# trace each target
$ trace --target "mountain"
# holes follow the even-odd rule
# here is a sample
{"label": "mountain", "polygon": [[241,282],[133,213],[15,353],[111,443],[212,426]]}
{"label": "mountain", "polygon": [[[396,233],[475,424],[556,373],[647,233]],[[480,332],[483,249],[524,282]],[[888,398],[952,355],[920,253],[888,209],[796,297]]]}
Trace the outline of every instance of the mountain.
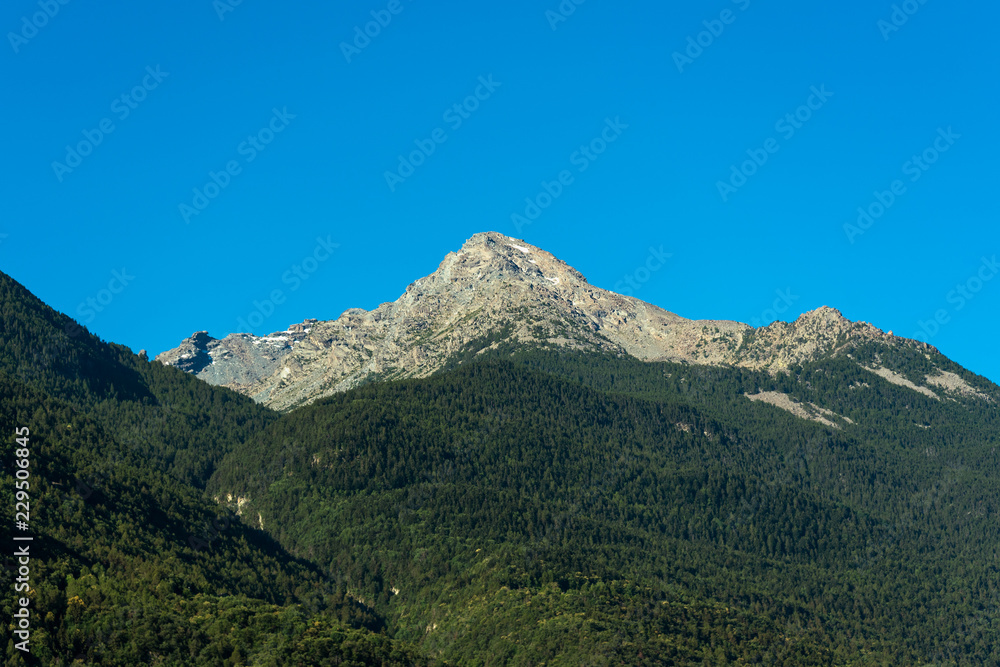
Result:
{"label": "mountain", "polygon": [[[323,565],[384,615],[395,638],[414,643],[433,658],[463,664],[556,664],[981,665],[1000,661],[1000,573],[995,556],[1000,506],[1000,427],[999,388],[968,374],[983,395],[928,395],[864,369],[873,359],[828,358],[773,373],[742,368],[643,361],[614,353],[527,349],[493,351],[433,377],[367,384],[289,412],[225,456],[207,489],[216,499],[236,505],[292,553]],[[891,358],[878,350],[901,378],[949,363],[944,358]],[[782,397],[781,407],[747,397]]]}
{"label": "mountain", "polygon": [[[1000,523],[1000,388],[927,347],[821,309],[790,323],[755,330],[735,323],[691,323],[636,300],[599,291],[556,260],[533,257],[537,250],[487,233],[447,258],[426,289],[412,286],[400,300],[365,315],[341,335],[358,334],[389,359],[421,324],[402,315],[426,313],[430,334],[404,352],[424,366],[354,370],[356,385],[278,413],[244,395],[98,339],[0,273],[0,429],[30,426],[33,554],[30,597],[35,658],[43,664],[284,665],[524,665],[1000,665]],[[307,322],[270,337],[196,337],[176,357],[240,386],[248,358],[280,374],[337,323]],[[322,375],[322,361],[344,347],[333,339],[304,370]],[[17,481],[5,466],[0,489],[13,508]],[[9,640],[7,663],[28,664]],[[14,598],[6,597],[0,612],[13,615]],[[487,262],[490,274],[461,267]],[[454,324],[471,304],[476,315]]]}
{"label": "mountain", "polygon": [[292,350],[293,346],[305,339],[316,320],[308,320],[300,324],[293,325],[285,331],[262,337],[244,333],[229,334],[222,340],[212,338],[207,331],[196,332],[175,349],[167,351],[157,356],[157,360],[164,364],[174,366],[184,371],[195,375],[212,385],[223,386],[236,390],[247,389],[260,379],[271,375],[281,369],[281,362]]}
{"label": "mountain", "polygon": [[[851,351],[868,344],[929,355],[938,352],[926,344],[894,336],[866,323],[853,323],[828,306],[803,315],[793,323],[776,322],[760,329],[729,320],[688,320],[649,303],[590,285],[582,274],[548,252],[494,231],[475,235],[456,252],[448,254],[434,273],[409,285],[401,298],[370,311],[352,308],[333,321],[310,321],[265,337],[231,333],[219,342],[200,332],[156,358],[212,383],[231,387],[272,408],[283,411],[371,381],[426,376],[479,353],[505,345],[527,345],[628,355],[641,360],[777,370],[819,358],[851,355]],[[918,378],[917,386],[927,387],[928,379]]]}
{"label": "mountain", "polygon": [[[220,459],[278,415],[229,389],[214,388],[178,370],[148,361],[120,346],[105,343],[62,314],[53,311],[6,274],[0,275],[0,422],[9,453],[0,472],[0,490],[10,513],[0,533],[6,546],[2,561],[3,588],[13,592],[15,576],[28,577],[26,588],[17,590],[28,602],[29,654],[16,646],[25,638],[10,633],[4,647],[5,664],[195,665],[374,664],[423,664],[418,654],[384,636],[384,621],[314,564],[292,556],[275,541],[205,495],[204,487]],[[4,595],[0,607],[12,632],[16,597]],[[13,542],[15,499],[27,518],[16,534],[32,540]],[[15,473],[15,456],[27,462],[27,476]],[[28,562],[14,552],[28,546]]]}

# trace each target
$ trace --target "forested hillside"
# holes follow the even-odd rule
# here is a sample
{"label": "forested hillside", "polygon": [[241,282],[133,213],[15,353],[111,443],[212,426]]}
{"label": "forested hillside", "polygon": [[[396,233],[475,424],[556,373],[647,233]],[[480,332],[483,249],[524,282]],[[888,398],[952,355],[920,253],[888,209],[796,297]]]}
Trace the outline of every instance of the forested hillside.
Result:
{"label": "forested hillside", "polygon": [[[0,275],[3,327],[0,338],[0,429],[6,436],[0,487],[7,512],[1,532],[5,548],[2,567],[5,665],[161,665],[420,664],[416,653],[384,636],[384,622],[377,613],[322,576],[313,564],[293,557],[266,535],[242,524],[235,515],[208,499],[199,488],[220,457],[242,438],[275,418],[270,412],[229,391],[214,389],[177,371],[139,359],[121,347],[105,345],[80,329],[66,328],[67,319],[44,306],[7,277]],[[30,478],[16,490],[27,493],[30,511],[30,548],[31,654],[16,649],[11,623],[15,597],[13,579],[20,564],[12,558],[15,482],[13,471],[15,428],[29,428]]]}
{"label": "forested hillside", "polygon": [[[515,664],[670,664],[761,662],[765,664],[987,664],[998,659],[997,590],[997,405],[978,399],[940,401],[889,383],[853,364],[830,361],[778,375],[683,365],[642,363],[625,358],[534,352],[507,359],[482,359],[432,379],[370,385],[286,415],[228,455],[208,487],[214,495],[241,495],[268,532],[298,555],[315,561],[387,613],[392,632],[461,665],[487,654]],[[790,393],[848,417],[839,429],[812,422],[743,396],[765,390]]]}
{"label": "forested hillside", "polygon": [[[996,559],[1000,497],[1000,389],[931,351],[858,346],[851,357],[824,358],[774,374],[726,367],[641,362],[629,356],[500,345],[486,353],[458,352],[433,378],[375,382],[279,416],[241,396],[98,340],[0,275],[0,426],[12,447],[16,427],[31,428],[32,656],[23,656],[8,633],[5,654],[8,663],[131,665],[662,665],[1000,665],[1000,573]],[[7,456],[0,482],[8,508],[14,508],[15,482]],[[13,559],[4,558],[4,590],[12,591]],[[0,605],[11,619],[12,593]]]}
{"label": "forested hillside", "polygon": [[0,273],[0,371],[94,416],[124,442],[136,456],[181,481],[202,488],[219,460],[233,445],[277,417],[271,411],[234,392],[213,388],[171,367],[141,359],[124,346],[104,343],[70,318],[49,308],[12,279]]}

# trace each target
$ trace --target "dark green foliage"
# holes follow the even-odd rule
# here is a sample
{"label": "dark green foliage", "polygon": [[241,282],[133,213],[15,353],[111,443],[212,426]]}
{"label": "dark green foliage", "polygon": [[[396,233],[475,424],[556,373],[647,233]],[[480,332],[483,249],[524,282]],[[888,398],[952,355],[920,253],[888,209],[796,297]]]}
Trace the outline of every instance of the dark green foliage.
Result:
{"label": "dark green foliage", "polygon": [[60,339],[61,317],[12,288],[13,281],[0,274],[4,302],[0,383],[0,425],[4,446],[0,487],[6,511],[0,535],[3,545],[0,608],[8,628],[14,607],[14,569],[12,531],[15,485],[12,466],[15,427],[30,427],[30,566],[31,655],[17,650],[8,631],[4,633],[4,664],[200,665],[377,664],[407,665],[424,662],[410,649],[372,632],[384,632],[384,621],[340,584],[325,577],[314,564],[292,557],[266,534],[245,525],[198,488],[220,458],[244,436],[275,420],[276,415],[227,390],[219,390],[84,335],[65,338],[56,355],[35,358],[16,342]]}
{"label": "dark green foliage", "polygon": [[[986,664],[1000,657],[995,610],[997,571],[991,554],[1000,532],[992,518],[997,508],[996,407],[976,399],[941,402],[889,383],[847,361],[830,360],[777,375],[579,354],[533,352],[505,361],[487,357],[432,379],[370,385],[288,414],[231,453],[208,485],[213,493],[246,494],[275,539],[349,581],[388,616],[391,630],[436,655],[468,665],[490,654],[514,663],[604,663],[648,664],[755,661],[769,664],[914,664],[940,657],[943,664]],[[838,431],[743,397],[761,390],[782,391],[833,410],[855,421]]]}
{"label": "dark green foliage", "polygon": [[37,390],[60,398],[79,410],[92,414],[128,446],[131,457],[149,463],[188,484],[203,487],[220,459],[233,445],[277,417],[273,412],[232,391],[212,387],[176,369],[140,359],[124,346],[104,343],[69,318],[47,307],[10,278],[0,273],[0,371]]}
{"label": "dark green foliage", "polygon": [[[872,346],[772,375],[736,369],[641,362],[625,357],[515,348],[501,331],[458,352],[439,375],[423,380],[376,382],[279,416],[247,400],[68,328],[67,322],[0,274],[0,429],[9,435],[20,424],[32,427],[32,531],[37,537],[32,573],[33,649],[40,664],[288,665],[425,664],[437,660],[456,665],[1000,665],[1000,576],[994,551],[1000,539],[999,389],[933,352]],[[926,396],[884,380],[854,363],[891,368],[919,384],[935,367],[955,373],[994,402],[973,396]],[[745,398],[761,391],[777,391],[837,413],[835,429]],[[0,487],[9,502],[14,485],[6,460]],[[23,656],[7,643],[6,660],[19,665]],[[9,618],[14,596],[6,595],[0,611]]]}

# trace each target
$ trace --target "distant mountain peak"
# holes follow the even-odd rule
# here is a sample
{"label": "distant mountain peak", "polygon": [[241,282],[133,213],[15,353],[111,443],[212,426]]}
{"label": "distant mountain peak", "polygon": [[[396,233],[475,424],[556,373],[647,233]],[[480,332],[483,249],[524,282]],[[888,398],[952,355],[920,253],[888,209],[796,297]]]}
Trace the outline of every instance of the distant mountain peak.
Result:
{"label": "distant mountain peak", "polygon": [[492,231],[474,234],[458,250],[447,254],[434,272],[411,283],[397,300],[368,311],[352,307],[332,321],[310,321],[266,337],[232,334],[219,341],[199,331],[176,348],[160,355],[159,360],[185,369],[214,384],[224,384],[278,409],[287,409],[374,379],[421,378],[443,367],[456,355],[478,354],[504,343],[628,354],[644,361],[667,361],[776,370],[825,356],[841,354],[864,342],[920,345],[885,333],[868,324],[850,322],[836,309],[824,305],[789,323],[779,321],[758,329],[738,322],[723,320],[689,320],[648,303],[590,285],[581,273],[552,254],[525,241]]}
{"label": "distant mountain peak", "polygon": [[447,277],[464,267],[476,266],[486,279],[489,273],[507,273],[529,281],[545,280],[552,285],[559,285],[565,281],[575,285],[589,285],[585,277],[578,271],[552,254],[525,241],[496,232],[485,232],[476,234],[467,240],[457,252],[448,254],[433,276],[441,273]]}
{"label": "distant mountain peak", "polygon": [[519,252],[544,252],[523,240],[507,236],[499,232],[491,231],[476,233],[463,244],[459,252],[474,248],[485,247],[500,252],[505,253],[507,248],[512,249],[515,245],[520,246]]}
{"label": "distant mountain peak", "polygon": [[177,347],[157,355],[156,360],[196,375],[211,384],[242,390],[275,371],[283,357],[292,350],[293,346],[306,338],[317,320],[306,320],[283,331],[261,336],[245,333],[232,333],[221,339],[215,339],[206,331],[196,331]]}
{"label": "distant mountain peak", "polygon": [[839,310],[828,306],[824,305],[811,311],[808,311],[802,314],[799,319],[820,319],[847,323],[851,323]]}

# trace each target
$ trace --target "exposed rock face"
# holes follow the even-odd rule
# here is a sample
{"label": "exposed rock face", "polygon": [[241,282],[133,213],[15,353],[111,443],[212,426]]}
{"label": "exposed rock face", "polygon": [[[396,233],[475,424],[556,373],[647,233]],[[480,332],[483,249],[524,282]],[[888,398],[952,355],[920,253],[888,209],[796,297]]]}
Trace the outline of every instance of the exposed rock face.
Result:
{"label": "exposed rock face", "polygon": [[889,345],[908,344],[915,347],[923,345],[913,341],[909,341],[884,332],[865,322],[853,322],[843,317],[838,310],[824,306],[813,311],[805,313],[792,323],[778,321],[756,330],[754,335],[735,361],[738,365],[753,368],[784,368],[831,353],[845,352],[862,342],[877,342]]}
{"label": "exposed rock face", "polygon": [[842,428],[840,422],[855,423],[850,419],[812,403],[801,403],[784,393],[770,391],[772,392],[760,392],[756,394],[745,394],[747,398],[753,401],[761,401],[778,407],[800,418],[818,422],[836,429]]}
{"label": "exposed rock face", "polygon": [[220,340],[212,338],[206,331],[196,332],[182,342],[178,347],[160,354],[155,359],[165,364],[173,365],[214,385],[219,385],[242,391],[276,372],[282,359],[292,352],[293,346],[306,338],[315,320],[308,320],[304,323],[291,326],[288,330],[261,337],[243,333],[231,334]]}
{"label": "exposed rock face", "polygon": [[971,397],[990,402],[995,402],[992,397],[977,390],[971,386],[957,374],[947,371],[939,371],[937,375],[929,375],[925,377],[928,384],[941,388],[948,392],[954,393],[962,396]]}
{"label": "exposed rock face", "polygon": [[228,385],[276,409],[285,410],[361,384],[364,380],[427,376],[440,368],[456,353],[480,352],[503,341],[530,343],[628,354],[643,360],[738,366],[775,370],[832,353],[842,354],[863,341],[923,347],[918,343],[890,335],[868,324],[850,322],[834,309],[823,307],[789,323],[779,322],[756,330],[745,324],[722,320],[690,321],[653,305],[592,286],[578,271],[545,251],[497,232],[477,233],[456,252],[448,254],[434,273],[411,284],[400,298],[370,311],[350,308],[334,321],[312,321],[264,338],[235,333],[217,341],[201,331],[156,359],[193,373],[213,384]]}
{"label": "exposed rock face", "polygon": [[891,383],[908,388],[912,390],[925,395],[936,400],[940,400],[940,397],[934,392],[926,387],[921,386],[914,383],[905,377],[886,368],[873,368],[862,366],[867,370],[876,374]]}
{"label": "exposed rock face", "polygon": [[[449,357],[479,340],[487,348],[486,339],[501,332],[506,340],[631,354],[641,359],[705,359],[709,362],[723,362],[728,349],[737,347],[746,325],[730,322],[692,322],[650,304],[591,286],[579,272],[545,251],[495,232],[475,235],[459,251],[446,256],[436,272],[411,284],[397,301],[383,304],[371,312],[352,308],[335,321],[317,323],[308,338],[283,359],[283,369],[253,386],[249,393],[257,399],[281,410],[356,386],[370,377],[391,378],[425,376],[439,369]],[[724,341],[705,349],[704,337],[726,337]]]}

